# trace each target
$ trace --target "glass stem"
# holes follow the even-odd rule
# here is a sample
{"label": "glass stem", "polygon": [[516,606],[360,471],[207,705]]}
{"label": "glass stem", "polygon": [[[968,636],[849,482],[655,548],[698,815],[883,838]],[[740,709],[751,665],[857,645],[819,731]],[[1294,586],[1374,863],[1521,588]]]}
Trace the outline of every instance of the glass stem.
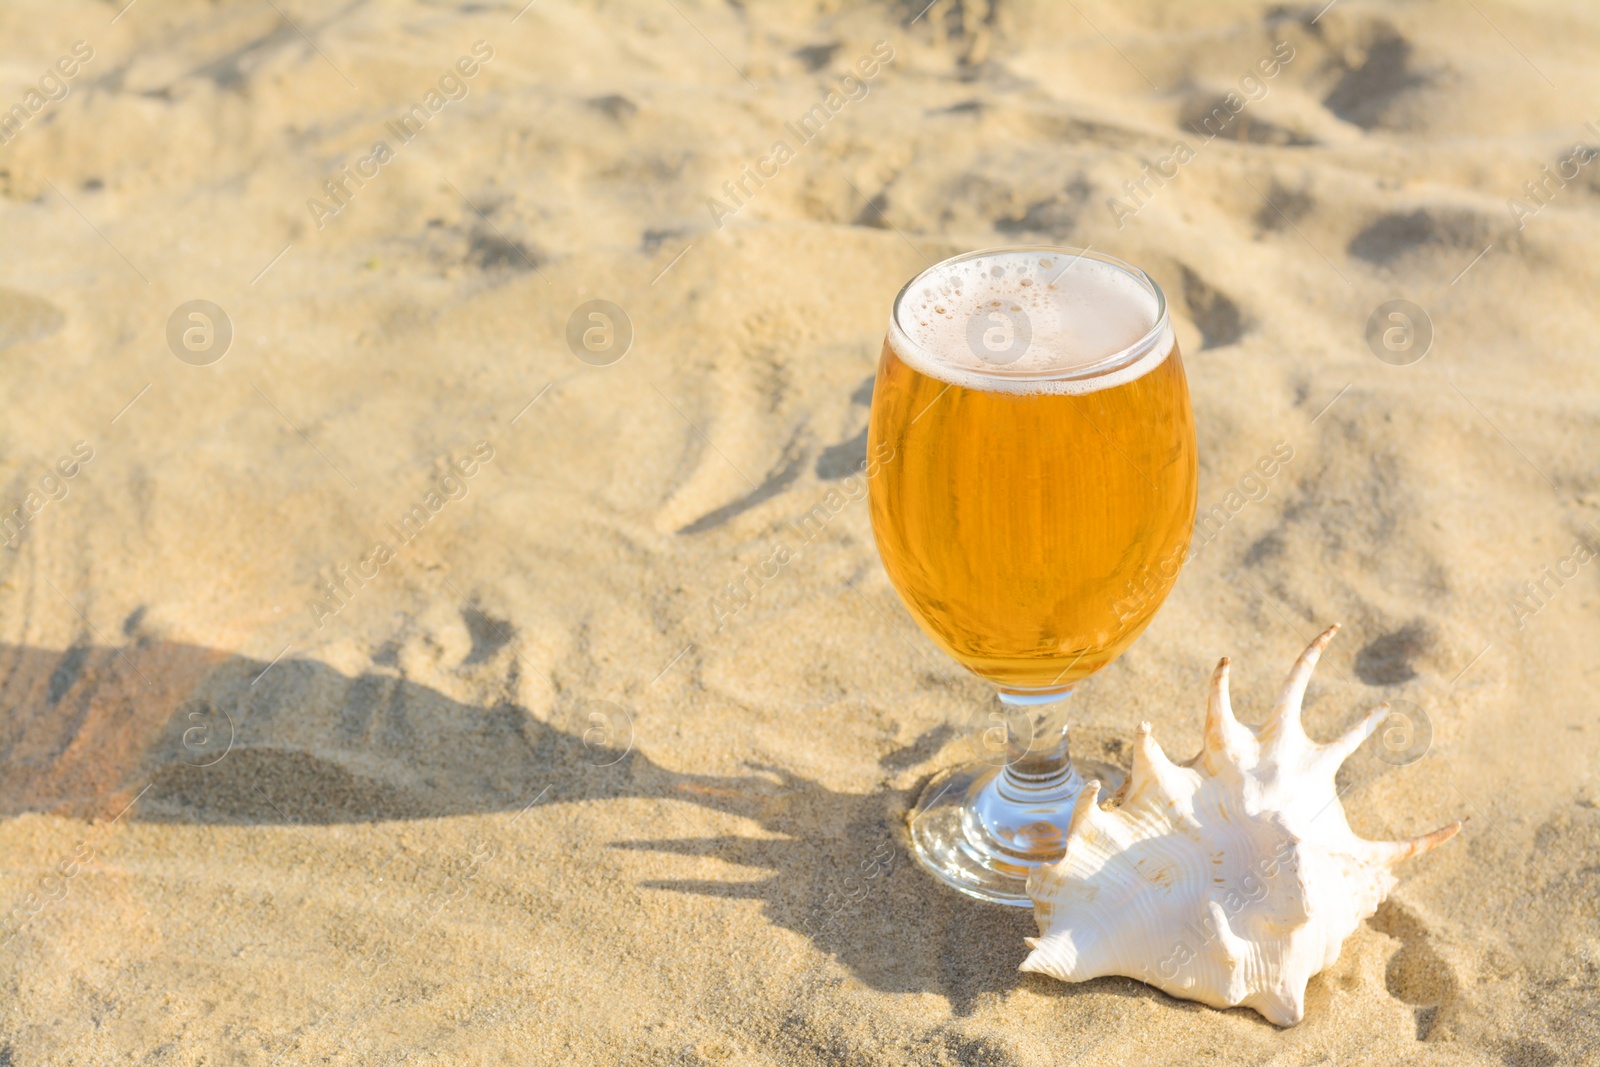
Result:
{"label": "glass stem", "polygon": [[1049,694],[1028,695],[1000,692],[999,696],[1005,712],[1007,735],[1006,765],[998,784],[1003,793],[1021,801],[1075,795],[1084,784],[1070,759],[1068,729],[1071,689]]}

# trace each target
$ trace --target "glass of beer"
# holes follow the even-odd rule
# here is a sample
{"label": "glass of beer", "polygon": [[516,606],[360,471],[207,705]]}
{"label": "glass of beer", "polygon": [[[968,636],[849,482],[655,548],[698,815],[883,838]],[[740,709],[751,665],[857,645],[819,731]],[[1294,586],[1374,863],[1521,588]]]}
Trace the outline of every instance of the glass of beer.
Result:
{"label": "glass of beer", "polygon": [[1026,906],[1025,880],[1032,867],[1061,858],[1076,796],[1092,776],[1107,796],[1123,776],[1110,766],[1076,764],[1068,754],[1067,698],[1077,683],[1112,662],[1143,631],[1176,580],[1190,541],[1196,506],[1197,454],[1189,394],[1164,295],[1145,272],[1109,256],[1066,247],[1011,247],[970,253],[944,261],[910,280],[895,300],[873,392],[868,453],[881,459],[870,485],[871,518],[884,568],[915,620],[948,655],[997,687],[998,703],[976,714],[980,759],[934,777],[909,817],[914,852],[945,883],[980,899]]}

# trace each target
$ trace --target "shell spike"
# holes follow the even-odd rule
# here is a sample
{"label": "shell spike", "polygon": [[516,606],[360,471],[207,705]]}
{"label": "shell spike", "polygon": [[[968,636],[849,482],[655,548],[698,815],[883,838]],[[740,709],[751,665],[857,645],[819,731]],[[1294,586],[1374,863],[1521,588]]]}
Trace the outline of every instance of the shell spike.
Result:
{"label": "shell spike", "polygon": [[1387,867],[1392,867],[1409,858],[1430,851],[1454,837],[1460,830],[1462,825],[1460,821],[1456,821],[1419,837],[1395,842],[1376,842],[1372,843],[1377,852],[1378,861]]}
{"label": "shell spike", "polygon": [[1316,763],[1331,777],[1377,729],[1389,714],[1390,706],[1386,700],[1368,713],[1360,722],[1334,741],[1318,747]]}
{"label": "shell spike", "polygon": [[1264,743],[1270,740],[1280,744],[1293,740],[1306,741],[1301,720],[1301,708],[1306,688],[1323,651],[1341,627],[1336,622],[1314,639],[1302,653],[1287,676],[1270,718],[1262,730],[1260,737]]}
{"label": "shell spike", "polygon": [[1287,988],[1262,991],[1251,999],[1249,1004],[1268,1020],[1278,1026],[1285,1027],[1297,1025],[1304,1017],[1304,990],[1297,991]]}
{"label": "shell spike", "polygon": [[1252,949],[1250,944],[1233,931],[1226,912],[1218,900],[1207,900],[1207,909],[1211,922],[1211,930],[1221,950],[1223,958],[1228,969],[1232,972],[1251,955]]}
{"label": "shell spike", "polygon": [[1214,774],[1219,769],[1218,758],[1237,765],[1252,762],[1257,749],[1254,734],[1240,723],[1233,713],[1229,691],[1229,677],[1230,659],[1224,657],[1219,660],[1212,678],[1208,702],[1203,749],[1196,762],[1203,759],[1208,770]]}
{"label": "shell spike", "polygon": [[1152,786],[1162,795],[1168,795],[1176,791],[1173,778],[1179,768],[1169,759],[1151,734],[1151,724],[1146,721],[1139,724],[1134,746],[1134,753],[1126,797],[1131,798],[1141,791]]}
{"label": "shell spike", "polygon": [[1081,833],[1085,823],[1092,822],[1098,809],[1098,796],[1101,789],[1101,782],[1097,779],[1091,779],[1077,795],[1074,808],[1068,827],[1067,838],[1069,842]]}

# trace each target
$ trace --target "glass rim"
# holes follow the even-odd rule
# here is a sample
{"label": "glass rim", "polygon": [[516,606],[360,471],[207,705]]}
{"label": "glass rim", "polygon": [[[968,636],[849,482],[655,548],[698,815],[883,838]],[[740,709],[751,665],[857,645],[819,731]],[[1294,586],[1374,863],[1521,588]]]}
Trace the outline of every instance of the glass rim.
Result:
{"label": "glass rim", "polygon": [[933,365],[940,362],[936,353],[914,340],[900,322],[902,303],[908,292],[918,283],[953,264],[989,256],[1017,254],[1071,255],[1071,260],[1055,277],[1060,277],[1080,259],[1089,258],[1119,270],[1133,279],[1155,297],[1157,308],[1156,319],[1149,330],[1130,346],[1111,353],[1089,364],[1066,371],[1024,372],[1007,372],[998,368],[990,370],[967,370],[970,374],[1002,381],[1072,381],[1096,377],[1122,369],[1146,355],[1171,329],[1168,302],[1162,289],[1146,271],[1117,257],[1085,248],[1038,244],[1018,244],[984,248],[951,256],[928,267],[911,278],[898,292],[893,302],[890,321],[891,343],[916,353]]}

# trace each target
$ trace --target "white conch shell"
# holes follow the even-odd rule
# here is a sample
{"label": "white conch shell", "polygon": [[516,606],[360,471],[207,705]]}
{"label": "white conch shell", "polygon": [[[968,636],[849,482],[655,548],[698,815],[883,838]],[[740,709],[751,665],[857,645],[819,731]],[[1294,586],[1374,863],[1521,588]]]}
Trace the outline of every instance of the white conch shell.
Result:
{"label": "white conch shell", "polygon": [[1108,807],[1098,805],[1099,782],[1092,782],[1080,793],[1061,862],[1036,868],[1026,883],[1041,933],[1020,968],[1075,982],[1108,975],[1133,976],[1172,995],[1217,1007],[1248,1006],[1281,1027],[1303,1018],[1307,980],[1336,961],[1345,938],[1374,911],[1397,882],[1389,868],[1450,839],[1460,828],[1459,821],[1411,841],[1366,842],[1350,830],[1335,789],[1335,772],[1384,719],[1386,704],[1332,744],[1315,744],[1303,731],[1300,714],[1305,688],[1321,652],[1337,631],[1337,624],[1315,639],[1292,668],[1269,720],[1256,729],[1240,723],[1232,713],[1227,689],[1228,659],[1221,660],[1213,677],[1202,751],[1185,765],[1173,764],[1151,738],[1149,723],[1140,724],[1131,773]]}

